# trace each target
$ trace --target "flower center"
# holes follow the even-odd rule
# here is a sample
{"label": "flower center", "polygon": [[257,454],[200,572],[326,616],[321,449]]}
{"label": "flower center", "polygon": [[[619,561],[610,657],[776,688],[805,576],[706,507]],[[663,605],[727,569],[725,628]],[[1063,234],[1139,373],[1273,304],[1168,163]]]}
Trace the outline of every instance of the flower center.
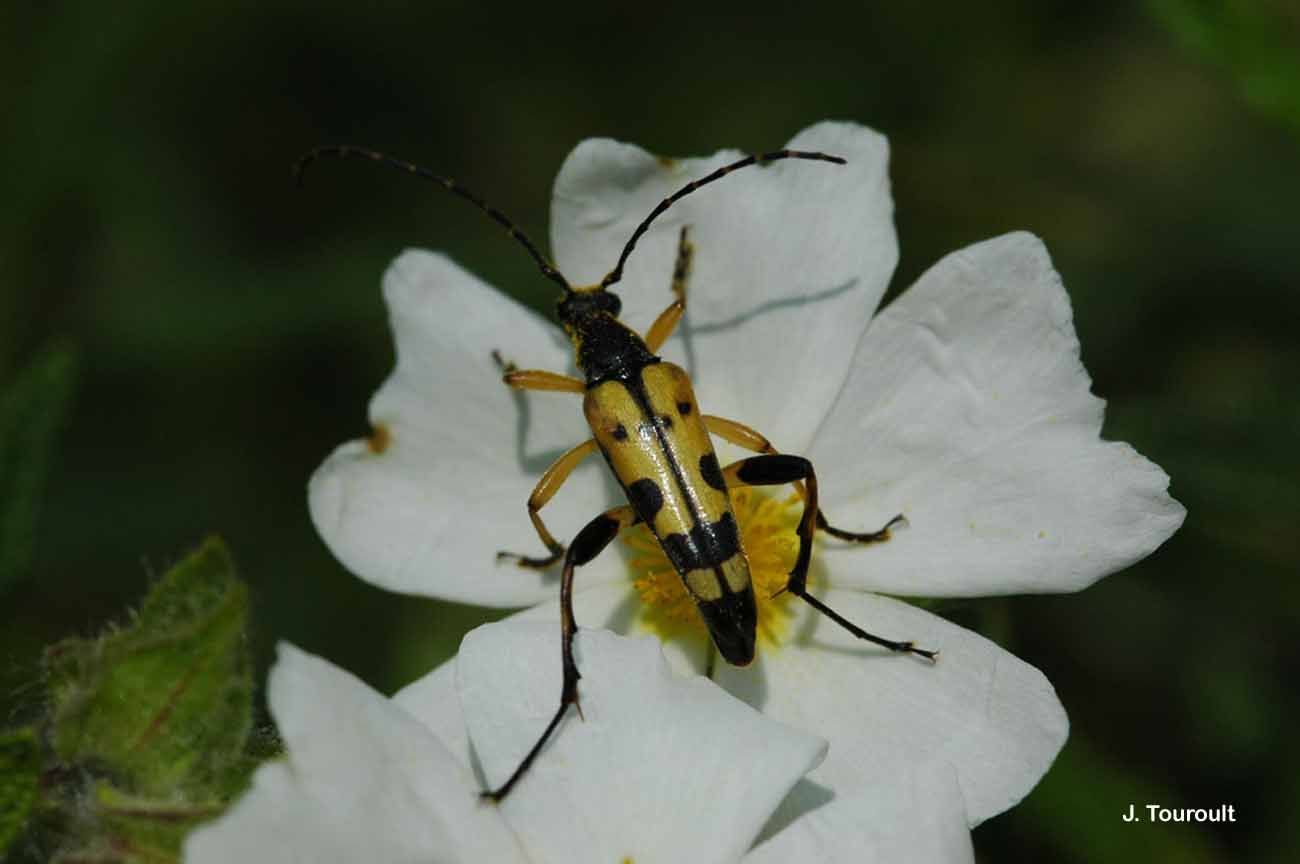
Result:
{"label": "flower center", "polygon": [[[784,641],[794,611],[789,607],[793,596],[785,592],[773,597],[784,588],[798,551],[797,525],[803,504],[796,494],[780,500],[754,487],[737,487],[729,490],[732,505],[740,530],[741,544],[747,558],[757,606],[757,636],[762,647],[775,648]],[[705,625],[683,583],[648,528],[642,523],[624,534],[624,541],[634,552],[629,562],[633,584],[642,602],[638,617],[639,624],[666,640],[704,632]]]}

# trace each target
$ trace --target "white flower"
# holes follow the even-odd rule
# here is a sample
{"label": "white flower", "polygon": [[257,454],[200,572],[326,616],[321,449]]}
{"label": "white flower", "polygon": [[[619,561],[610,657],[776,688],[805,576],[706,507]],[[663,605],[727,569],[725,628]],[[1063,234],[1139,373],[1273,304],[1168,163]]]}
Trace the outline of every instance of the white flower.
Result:
{"label": "white flower", "polygon": [[[249,790],[226,815],[189,836],[184,857],[189,864],[280,862],[374,862],[378,864],[601,862],[870,861],[973,861],[954,776],[907,774],[869,793],[869,802],[838,801],[791,826],[747,855],[755,836],[792,785],[825,755],[826,742],[764,717],[702,678],[683,679],[671,673],[657,642],[590,630],[579,633],[576,648],[583,675],[582,735],[560,735],[534,769],[500,806],[479,801],[478,770],[495,777],[508,773],[536,736],[536,723],[551,713],[560,671],[550,660],[559,647],[558,633],[546,622],[512,620],[479,628],[467,636],[456,662],[459,692],[435,707],[402,693],[391,702],[342,670],[284,643],[269,679],[269,704],[286,743],[285,758],[260,767]],[[479,762],[470,765],[462,717],[470,730]],[[864,821],[856,815],[864,805],[882,818]],[[424,710],[431,709],[442,725],[427,725]]]}
{"label": "white flower", "polygon": [[[642,239],[615,289],[624,302],[622,320],[643,331],[667,303],[678,228],[690,224],[696,250],[686,321],[661,353],[691,372],[702,411],[753,425],[782,451],[806,455],[818,469],[825,514],[839,528],[873,531],[901,512],[910,524],[886,543],[862,548],[822,539],[814,552],[813,591],[842,615],[875,633],[943,652],[935,665],[868,646],[803,606],[772,607],[766,618],[776,631],[752,668],[714,667],[717,683],[770,716],[829,739],[830,755],[787,799],[773,829],[834,798],[816,817],[827,824],[852,824],[854,808],[880,806],[882,786],[954,783],[965,823],[972,826],[1016,803],[1038,781],[1066,737],[1068,720],[1043,675],[990,642],[911,605],[871,593],[939,597],[1078,590],[1148,554],[1176,530],[1185,511],[1167,495],[1168,476],[1124,444],[1099,439],[1103,408],[1081,363],[1068,298],[1042,244],[1029,234],[1008,234],[949,255],[873,318],[897,259],[883,137],[861,127],[824,122],[797,135],[788,146],[843,155],[847,166],[786,162],[740,172],[679,202]],[[524,503],[538,475],[560,452],[589,436],[574,395],[510,393],[489,353],[496,348],[525,368],[570,369],[572,352],[559,331],[437,254],[412,251],[401,255],[383,279],[397,345],[397,367],[369,407],[375,436],[341,446],[311,478],[311,516],[331,550],[353,573],[390,589],[488,605],[535,606],[523,615],[556,621],[556,576],[491,563],[496,550],[541,554]],[[669,162],[631,146],[598,139],[580,144],[562,167],[553,195],[552,240],[557,265],[573,285],[597,281],[611,267],[636,224],[668,193],[739,155]],[[656,592],[632,587],[628,563],[611,550],[577,572],[576,617],[584,627],[661,626],[636,600]],[[603,465],[590,458],[542,512],[554,535],[566,540],[618,497]],[[750,556],[781,559],[780,504],[752,504],[769,541],[744,535]],[[678,669],[705,669],[707,641],[700,635],[666,643]],[[405,698],[445,704],[451,674],[437,671]],[[561,741],[585,731],[571,720],[561,727]]]}
{"label": "white flower", "polygon": [[[389,701],[337,667],[285,644],[269,679],[269,703],[287,747],[286,758],[260,767],[248,793],[220,820],[195,832],[188,840],[185,859],[191,864],[276,861],[329,862],[615,862],[738,861],[791,785],[824,756],[826,742],[763,717],[702,678],[681,679],[671,673],[656,641],[588,631],[581,633],[576,645],[583,674],[584,735],[559,738],[535,773],[500,806],[479,800],[479,783],[436,734],[400,703]],[[540,622],[511,622],[483,627],[468,636],[459,658],[461,702],[486,773],[509,771],[518,746],[531,746],[538,715],[548,712],[560,676],[539,658],[558,652],[558,634]],[[458,717],[461,711],[451,703],[438,710]]]}
{"label": "white flower", "polygon": [[282,643],[268,682],[268,702],[286,749],[286,758],[260,766],[247,793],[219,820],[194,832],[187,839],[184,859],[190,864],[274,861],[348,862],[523,861],[514,838],[495,809],[477,806],[470,771],[454,760],[444,745],[414,718],[347,673],[318,658]]}

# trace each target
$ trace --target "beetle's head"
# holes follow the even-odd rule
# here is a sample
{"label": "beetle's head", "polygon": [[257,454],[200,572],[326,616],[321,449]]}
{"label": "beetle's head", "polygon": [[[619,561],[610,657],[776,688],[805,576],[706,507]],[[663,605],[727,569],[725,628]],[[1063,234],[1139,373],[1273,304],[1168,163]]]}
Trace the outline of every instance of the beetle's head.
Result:
{"label": "beetle's head", "polygon": [[557,314],[561,323],[567,328],[574,327],[581,322],[601,314],[606,314],[617,319],[621,311],[621,299],[615,294],[598,285],[587,289],[571,290],[565,292],[557,303]]}

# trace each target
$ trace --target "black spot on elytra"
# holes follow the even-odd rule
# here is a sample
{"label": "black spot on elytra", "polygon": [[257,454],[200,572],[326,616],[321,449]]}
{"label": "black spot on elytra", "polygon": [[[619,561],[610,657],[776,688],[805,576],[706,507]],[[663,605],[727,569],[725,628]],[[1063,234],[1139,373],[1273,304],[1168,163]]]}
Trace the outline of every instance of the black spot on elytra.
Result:
{"label": "black spot on elytra", "polygon": [[643,521],[650,523],[662,507],[664,502],[662,492],[654,480],[643,478],[634,482],[627,487],[627,493],[629,501]]}
{"label": "black spot on elytra", "polygon": [[[738,528],[732,514],[727,512],[716,522],[692,527],[689,534],[674,533],[662,538],[661,545],[666,555],[679,573],[684,573],[690,570],[708,568],[720,565],[739,552]],[[722,587],[724,593],[730,591],[723,580]]]}
{"label": "black spot on elytra", "polygon": [[677,407],[680,414],[684,417],[689,416],[692,411],[692,404],[688,401],[677,402]]}
{"label": "black spot on elytra", "polygon": [[662,427],[666,429],[672,427],[673,423],[672,417],[666,414],[660,416],[660,423]]}
{"label": "black spot on elytra", "polygon": [[616,440],[623,441],[628,438],[628,433],[626,428],[623,424],[619,423],[614,429],[612,433],[613,436]]}
{"label": "black spot on elytra", "polygon": [[715,454],[710,452],[701,456],[699,464],[701,475],[707,484],[716,490],[725,491],[725,480]]}

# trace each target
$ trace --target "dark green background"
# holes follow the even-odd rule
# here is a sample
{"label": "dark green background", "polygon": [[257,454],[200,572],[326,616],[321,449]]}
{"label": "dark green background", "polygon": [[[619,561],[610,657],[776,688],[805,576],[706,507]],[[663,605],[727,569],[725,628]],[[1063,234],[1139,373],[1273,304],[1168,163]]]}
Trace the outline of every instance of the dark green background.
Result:
{"label": "dark green background", "polygon": [[[982,3],[942,11],[929,4],[739,6],[728,12],[647,4],[394,4],[223,3],[6,3],[0,10],[0,380],[8,379],[55,335],[79,348],[81,376],[44,499],[33,571],[0,601],[0,683],[10,721],[40,708],[34,680],[41,645],[68,634],[88,634],[136,600],[154,574],[212,530],[225,535],[252,588],[256,653],[263,668],[275,639],[291,639],[390,691],[447,655],[481,611],[381,593],[348,576],[329,556],[307,520],[304,482],[334,444],[365,431],[365,403],[392,363],[378,280],[387,262],[406,245],[436,246],[540,309],[553,290],[486,220],[458,200],[368,165],[329,164],[300,192],[289,183],[290,162],[310,145],[347,140],[392,150],[459,177],[545,239],[550,181],[566,152],[584,136],[612,135],[669,155],[707,154],[722,146],[768,149],[819,118],[857,119],[889,135],[902,257],[894,292],[951,249],[1019,227],[1043,236],[1072,296],[1085,361],[1109,407],[1106,431],[1165,467],[1190,515],[1181,532],[1149,560],[1076,596],[993,599],[942,608],[1045,670],[1071,715],[1073,733],[1054,770],[1026,803],[975,832],[981,859],[1215,861],[1300,859],[1300,743],[1297,739],[1297,516],[1300,493],[1296,391],[1300,207],[1300,16],[1288,5],[1168,1],[1147,5],[1046,2]],[[1225,827],[1124,825],[1119,813],[1145,801],[1185,806],[1235,804],[1240,822]]]}

